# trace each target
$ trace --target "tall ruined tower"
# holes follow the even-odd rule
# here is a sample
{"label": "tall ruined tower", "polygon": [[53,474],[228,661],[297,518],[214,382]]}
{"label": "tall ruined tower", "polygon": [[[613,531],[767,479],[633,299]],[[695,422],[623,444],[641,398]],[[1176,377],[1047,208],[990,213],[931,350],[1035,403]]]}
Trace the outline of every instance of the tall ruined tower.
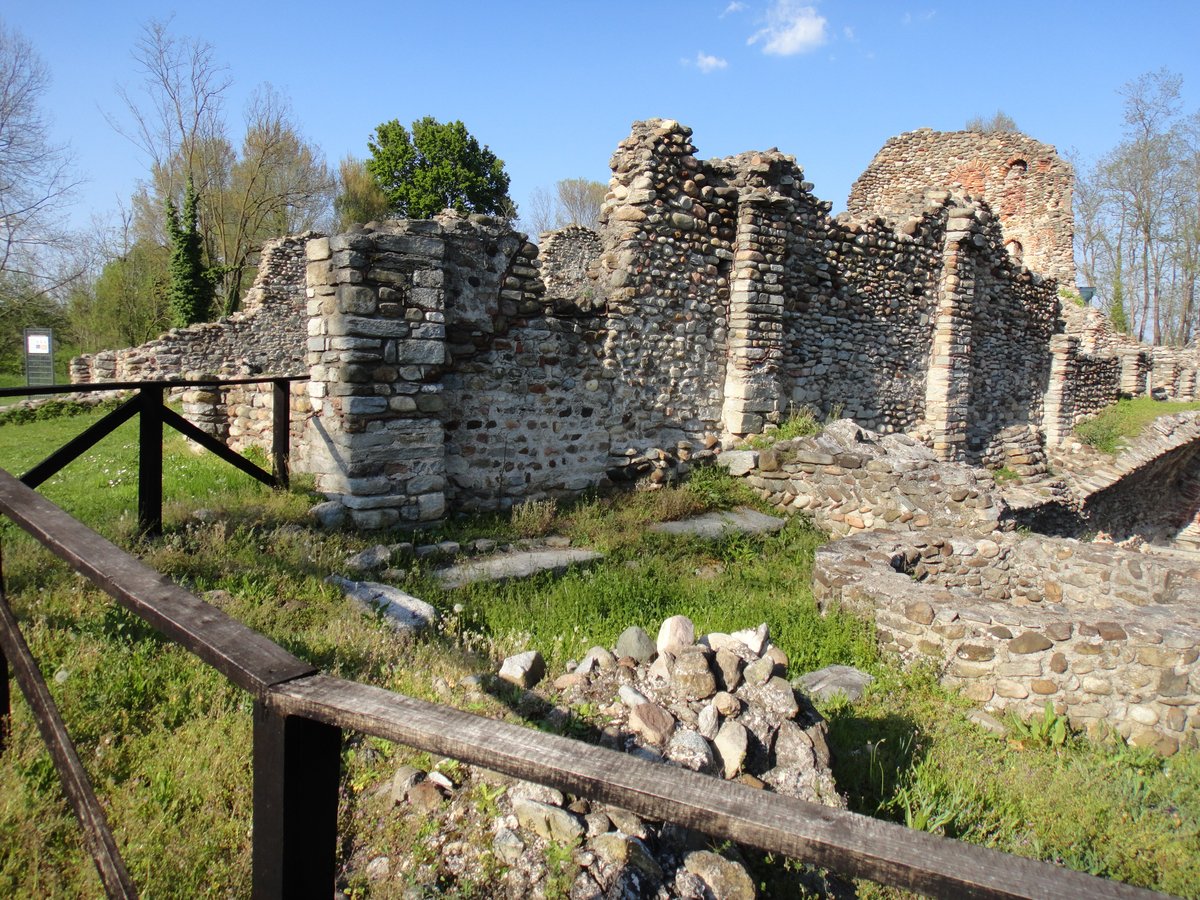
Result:
{"label": "tall ruined tower", "polygon": [[914,199],[931,189],[949,189],[985,201],[999,219],[1009,254],[1036,273],[1056,278],[1061,286],[1075,286],[1072,199],[1074,177],[1071,165],[1059,157],[1054,147],[1018,133],[937,132],[924,127],[889,139],[851,189],[847,209],[857,217],[876,215],[897,216],[913,207]]}

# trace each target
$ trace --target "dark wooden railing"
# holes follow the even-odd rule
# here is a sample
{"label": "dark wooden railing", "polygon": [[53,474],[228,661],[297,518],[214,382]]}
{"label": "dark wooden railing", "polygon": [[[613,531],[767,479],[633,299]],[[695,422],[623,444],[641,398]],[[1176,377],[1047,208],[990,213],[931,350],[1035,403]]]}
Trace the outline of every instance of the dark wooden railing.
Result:
{"label": "dark wooden railing", "polygon": [[[1162,895],[1039,862],[921,832],[854,813],[810,803],[471,714],[324,674],[147,567],[0,469],[0,511],[81,574],[254,696],[252,884],[255,898],[327,898],[334,892],[341,733],[351,729],[625,808],[651,819],[675,822],[722,840],[731,840],[847,874],[940,897],[1047,897],[1142,898]],[[14,618],[0,594],[0,642],[51,751],[110,897],[136,895],[89,783]]]}
{"label": "dark wooden railing", "polygon": [[[147,536],[156,536],[162,531],[162,445],[164,425],[170,426],[246,474],[272,487],[287,489],[289,482],[290,382],[309,380],[307,375],[219,379],[172,379],[130,382],[109,382],[0,389],[0,398],[16,396],[39,396],[68,393],[133,392],[133,396],[21,476],[21,482],[32,488],[40,485],[135,415],[139,416],[138,513],[139,532]],[[259,384],[272,383],[272,472],[268,472],[213,437],[164,404],[165,391],[178,388]]]}

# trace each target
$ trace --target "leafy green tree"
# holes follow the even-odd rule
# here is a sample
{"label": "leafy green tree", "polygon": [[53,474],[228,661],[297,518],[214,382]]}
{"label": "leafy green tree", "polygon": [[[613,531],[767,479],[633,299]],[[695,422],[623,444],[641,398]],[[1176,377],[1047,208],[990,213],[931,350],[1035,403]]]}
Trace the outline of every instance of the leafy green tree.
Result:
{"label": "leafy green tree", "polygon": [[29,327],[50,327],[61,341],[67,330],[64,310],[53,295],[43,290],[37,279],[25,273],[0,271],[0,373],[19,376],[24,370],[24,328]]}
{"label": "leafy green tree", "polygon": [[186,187],[182,217],[171,197],[166,200],[167,222],[170,248],[168,302],[173,326],[182,326],[207,321],[211,314],[213,287],[209,273],[204,263],[203,240],[198,221],[198,196],[190,177]]}
{"label": "leafy green tree", "polygon": [[449,207],[463,213],[474,212],[514,218],[517,210],[508,195],[510,180],[500,159],[471,135],[461,121],[441,123],[428,116],[412,123],[412,134],[395,119],[379,125],[368,145],[372,155],[365,165],[387,198],[393,215],[409,218],[428,218]]}
{"label": "leafy green tree", "polygon": [[334,204],[337,230],[343,231],[352,224],[369,222],[386,218],[390,208],[390,201],[369,172],[365,161],[347,155],[339,164],[338,191]]}
{"label": "leafy green tree", "polygon": [[92,285],[76,285],[69,295],[68,308],[71,330],[83,352],[140,345],[154,338],[171,326],[171,313],[167,298],[169,250],[151,241],[140,240],[124,248],[124,252],[107,259]]}

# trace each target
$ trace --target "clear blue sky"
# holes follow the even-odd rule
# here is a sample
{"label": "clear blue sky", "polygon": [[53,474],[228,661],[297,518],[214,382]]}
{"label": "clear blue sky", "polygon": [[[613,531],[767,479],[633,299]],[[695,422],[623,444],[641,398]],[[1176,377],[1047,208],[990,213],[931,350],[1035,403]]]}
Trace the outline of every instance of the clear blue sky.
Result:
{"label": "clear blue sky", "polygon": [[[363,157],[373,127],[384,120],[458,119],[505,161],[519,208],[534,189],[577,175],[607,182],[609,156],[634,119],[669,116],[692,127],[701,158],[775,147],[795,156],[820,197],[843,209],[850,186],[888,136],[918,127],[958,130],[968,118],[1004,110],[1031,136],[1091,160],[1115,145],[1122,129],[1120,87],[1140,74],[1164,67],[1183,75],[1185,110],[1200,110],[1200,2],[1174,2],[971,2],[727,0],[571,2],[393,2],[342,6],[298,0],[285,4],[203,0],[175,8],[171,32],[209,41],[234,80],[226,111],[235,137],[245,96],[265,81],[289,96],[304,134],[321,147],[331,165],[348,152]],[[53,82],[45,101],[56,139],[71,144],[84,178],[71,219],[77,228],[115,208],[145,174],[148,162],[105,121],[124,112],[114,88],[137,80],[131,50],[147,20],[172,14],[169,6],[141,1],[51,2],[8,3],[0,18],[30,41],[49,69]]]}

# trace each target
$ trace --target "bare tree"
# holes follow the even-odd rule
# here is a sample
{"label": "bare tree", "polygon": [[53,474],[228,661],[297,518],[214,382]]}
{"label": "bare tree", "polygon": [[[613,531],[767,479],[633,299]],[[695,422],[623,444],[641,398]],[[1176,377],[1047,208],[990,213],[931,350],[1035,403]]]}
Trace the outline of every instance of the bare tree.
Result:
{"label": "bare tree", "polygon": [[566,224],[573,224],[595,229],[598,223],[600,209],[607,191],[607,186],[602,183],[582,178],[561,179],[557,184],[556,188],[559,204]]}
{"label": "bare tree", "polygon": [[1105,299],[1114,323],[1140,338],[1159,343],[1182,344],[1190,342],[1197,332],[1197,279],[1200,275],[1200,112],[1181,119],[1181,78],[1165,70],[1139,77],[1123,87],[1125,137],[1089,171],[1080,166],[1075,193],[1076,231],[1081,269]]}
{"label": "bare tree", "polygon": [[210,188],[204,205],[208,211],[208,229],[211,239],[210,259],[222,260],[222,291],[227,312],[233,311],[239,299],[250,256],[266,238],[309,230],[330,211],[335,181],[317,149],[305,142],[293,121],[289,102],[268,85],[257,90],[246,112],[245,135],[240,154],[227,169],[223,167],[214,176],[228,179],[218,188]]}
{"label": "bare tree", "polygon": [[69,176],[70,158],[65,147],[53,144],[47,137],[47,125],[40,106],[48,81],[47,71],[29,43],[20,35],[0,24],[0,273],[16,273],[38,284],[44,281],[43,268],[35,261],[42,250],[61,248],[66,236],[57,218],[77,183]]}
{"label": "bare tree", "polygon": [[998,110],[993,116],[986,120],[979,116],[975,116],[966,123],[964,130],[981,133],[1007,133],[1020,132],[1017,124],[1013,118],[1002,110]]}
{"label": "bare tree", "polygon": [[535,236],[558,227],[557,222],[557,210],[555,198],[546,188],[536,188],[530,195],[528,200],[523,207],[525,211],[524,228],[531,234]]}
{"label": "bare tree", "polygon": [[265,239],[311,228],[330,214],[335,182],[318,148],[303,139],[287,100],[268,84],[254,92],[246,111],[240,151],[229,138],[222,103],[231,82],[224,67],[216,63],[209,43],[170,35],[165,22],[150,22],[133,54],[142,74],[141,90],[135,94],[125,87],[118,91],[130,114],[133,127],[114,126],[145,153],[150,163],[150,176],[134,199],[139,238],[165,241],[163,206],[168,198],[180,204],[184,186],[190,177],[199,195],[200,223],[208,264],[217,282],[219,312],[235,312],[248,276],[249,261]]}
{"label": "bare tree", "polygon": [[[206,152],[212,143],[224,141],[223,98],[232,83],[225,66],[215,63],[213,47],[206,42],[172,36],[168,30],[169,22],[153,20],[146,25],[132,55],[141,75],[141,95],[133,93],[127,86],[118,86],[117,93],[130,115],[133,124],[127,126],[110,116],[109,123],[147,155],[155,173],[172,169],[177,158],[184,162],[183,176],[191,175],[202,193],[208,185],[197,177],[204,173]],[[182,191],[182,180],[174,189]]]}
{"label": "bare tree", "polygon": [[344,230],[353,224],[385,219],[389,216],[390,202],[368,170],[365,161],[348,155],[340,161],[337,179],[338,191],[334,201],[335,227],[339,230]]}
{"label": "bare tree", "polygon": [[534,189],[526,206],[526,226],[530,232],[535,234],[572,225],[577,225],[595,229],[598,225],[600,209],[607,191],[607,185],[581,177],[557,181],[553,194],[544,188]]}

